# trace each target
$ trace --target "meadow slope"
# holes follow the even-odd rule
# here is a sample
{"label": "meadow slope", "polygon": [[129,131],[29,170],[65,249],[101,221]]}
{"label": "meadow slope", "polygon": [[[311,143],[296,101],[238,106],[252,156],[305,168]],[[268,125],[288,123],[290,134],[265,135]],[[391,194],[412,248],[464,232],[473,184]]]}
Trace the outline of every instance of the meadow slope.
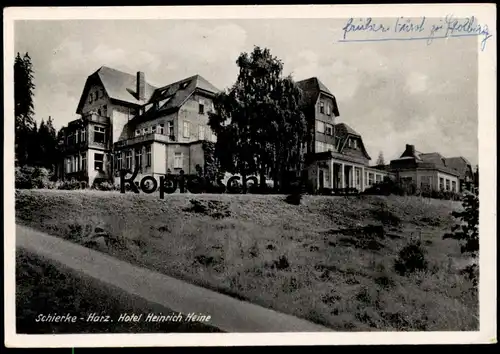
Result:
{"label": "meadow slope", "polygon": [[[367,331],[416,330],[438,331],[478,330],[478,293],[459,271],[465,260],[456,241],[441,239],[455,222],[449,213],[460,207],[460,203],[415,197],[379,196],[336,197],[304,196],[301,206],[286,204],[284,196],[268,195],[168,195],[162,200],[155,195],[90,191],[18,190],[16,194],[16,222],[80,243],[96,230],[117,240],[113,246],[100,241],[92,247],[139,265],[271,308],[319,323],[341,331]],[[399,251],[411,239],[420,239],[427,252],[428,269],[403,276],[394,271],[394,263]],[[378,226],[369,231],[359,229],[370,225]]]}

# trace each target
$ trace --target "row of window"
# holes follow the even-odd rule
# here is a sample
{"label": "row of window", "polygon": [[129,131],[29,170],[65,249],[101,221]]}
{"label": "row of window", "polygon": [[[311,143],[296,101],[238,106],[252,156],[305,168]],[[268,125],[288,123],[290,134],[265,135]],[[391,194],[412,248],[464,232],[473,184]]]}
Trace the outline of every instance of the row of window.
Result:
{"label": "row of window", "polygon": [[[67,145],[74,145],[80,142],[86,142],[86,129],[80,129],[82,130],[77,129],[76,131],[69,132],[67,138]],[[106,128],[99,126],[93,126],[92,129],[93,138],[93,142],[103,144],[105,144],[106,140]]]}
{"label": "row of window", "polygon": [[[118,152],[115,156],[115,170],[127,169],[131,169],[136,166],[138,166],[140,170],[144,167],[151,167],[152,162],[151,153],[151,145],[149,145],[144,148],[140,147],[133,150],[127,150],[123,152]],[[135,163],[133,166],[132,162],[134,158]]]}
{"label": "row of window", "polygon": [[[172,95],[160,100],[155,102],[149,103],[145,105],[139,109],[139,114],[141,115],[153,108],[156,110],[162,107],[164,107],[165,104],[171,100],[174,95]],[[199,98],[198,103],[198,114],[203,115],[205,114],[205,100]],[[212,108],[213,110],[213,106],[212,104]]]}
{"label": "row of window", "polygon": [[[457,185],[456,181],[454,181],[440,177],[439,180],[439,189],[442,191],[450,191],[457,192]],[[421,176],[420,179],[420,185],[421,189],[431,189],[433,184],[433,177],[431,176]],[[411,183],[413,182],[413,178],[411,177],[405,177],[401,178],[401,182]]]}
{"label": "row of window", "polygon": [[89,112],[89,113],[93,113],[98,115],[102,117],[108,117],[108,110],[107,105],[101,105],[97,110],[93,109],[90,111]]}
{"label": "row of window", "polygon": [[332,136],[333,136],[333,125],[316,120],[316,128],[317,132]]}
{"label": "row of window", "polygon": [[[165,129],[165,125],[162,123],[145,128],[140,129],[136,129],[135,133],[135,137],[152,133],[161,134],[165,134],[169,136],[174,136],[174,122],[168,120],[166,130]],[[216,137],[214,133],[204,125],[198,125],[198,140],[209,140],[214,142],[216,141]],[[183,121],[183,138],[191,138],[191,123],[187,121]]]}
{"label": "row of window", "polygon": [[[439,186],[440,190],[443,190],[456,192],[456,181],[451,181],[448,179],[443,179],[445,178],[441,177],[439,179]],[[450,183],[451,182],[451,189],[450,187]]]}
{"label": "row of window", "polygon": [[[66,158],[66,167],[65,169],[66,173],[73,173],[82,171],[87,173],[87,153],[83,151],[83,153],[70,156]],[[94,161],[94,167],[93,165],[94,170],[100,171],[104,170],[104,153],[93,153]]]}
{"label": "row of window", "polygon": [[329,151],[334,151],[334,147],[333,144],[325,143],[317,141],[315,143],[315,152],[318,153]]}
{"label": "row of window", "polygon": [[161,134],[165,134],[169,136],[173,136],[174,134],[174,122],[172,121],[168,121],[167,124],[167,128],[165,131],[165,126],[163,123],[156,125],[151,126],[147,128],[137,129],[136,128],[135,135],[136,137],[142,135],[144,135],[152,133]]}
{"label": "row of window", "polygon": [[[141,170],[144,168],[151,167],[152,162],[151,145],[143,147],[145,148],[141,147],[131,150],[127,150],[122,153],[120,152],[116,154],[115,159],[115,170],[127,169],[131,170],[137,167]],[[182,152],[174,152],[174,169],[179,169],[183,168],[183,161],[184,157]]]}
{"label": "row of window", "polygon": [[368,186],[372,186],[375,183],[380,183],[382,180],[382,175],[368,172],[365,172],[365,180],[369,181],[368,182]]}

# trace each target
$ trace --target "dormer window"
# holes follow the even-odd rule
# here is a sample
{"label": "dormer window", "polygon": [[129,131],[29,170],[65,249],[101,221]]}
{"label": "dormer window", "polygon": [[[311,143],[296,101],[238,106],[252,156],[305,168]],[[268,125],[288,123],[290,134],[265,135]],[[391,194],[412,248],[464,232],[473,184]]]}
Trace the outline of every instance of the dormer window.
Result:
{"label": "dormer window", "polygon": [[136,129],[138,130],[135,130],[135,137],[137,137],[141,135],[141,133],[140,129]]}
{"label": "dormer window", "polygon": [[321,101],[320,104],[320,113],[324,113],[325,108],[324,106],[324,102]]}
{"label": "dormer window", "polygon": [[164,99],[159,101],[159,107],[162,107],[171,100],[172,96],[168,97]]}
{"label": "dormer window", "polygon": [[326,114],[330,116],[331,114],[331,107],[329,103],[327,103],[326,108]]}
{"label": "dormer window", "polygon": [[189,84],[189,81],[187,81],[182,83],[181,82],[180,89],[184,90],[182,89],[186,89]]}

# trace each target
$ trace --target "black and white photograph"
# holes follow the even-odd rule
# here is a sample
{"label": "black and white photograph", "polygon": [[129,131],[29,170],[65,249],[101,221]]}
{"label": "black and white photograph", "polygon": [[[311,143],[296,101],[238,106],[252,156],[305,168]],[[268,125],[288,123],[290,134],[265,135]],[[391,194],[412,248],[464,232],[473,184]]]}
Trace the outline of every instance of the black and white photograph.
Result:
{"label": "black and white photograph", "polygon": [[434,7],[385,5],[172,7],[138,8],[8,8],[4,10],[4,155],[5,283],[6,345],[11,347],[154,346],[193,345],[496,343],[496,27],[495,4],[439,5]]}

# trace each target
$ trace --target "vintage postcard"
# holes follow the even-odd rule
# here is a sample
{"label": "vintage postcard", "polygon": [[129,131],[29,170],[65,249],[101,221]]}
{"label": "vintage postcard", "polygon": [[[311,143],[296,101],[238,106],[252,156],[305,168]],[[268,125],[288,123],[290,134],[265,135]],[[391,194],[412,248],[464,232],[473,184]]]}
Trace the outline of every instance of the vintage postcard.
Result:
{"label": "vintage postcard", "polygon": [[10,8],[4,9],[4,103],[5,337],[7,347],[59,347],[392,344],[496,343],[496,10],[493,4],[428,5],[123,7]]}

